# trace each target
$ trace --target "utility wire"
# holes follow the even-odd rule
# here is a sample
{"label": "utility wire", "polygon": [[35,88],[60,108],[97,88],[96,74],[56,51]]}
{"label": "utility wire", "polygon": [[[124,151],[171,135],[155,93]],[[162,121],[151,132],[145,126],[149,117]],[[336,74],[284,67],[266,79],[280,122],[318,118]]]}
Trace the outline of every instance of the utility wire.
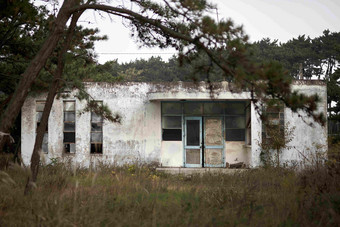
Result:
{"label": "utility wire", "polygon": [[155,55],[157,54],[162,55],[167,54],[165,55],[172,54],[170,55],[176,54],[178,54],[174,52],[172,53],[139,53],[135,52],[137,53],[97,53],[95,54],[108,55],[127,55],[125,54],[134,55],[151,55],[155,54]]}

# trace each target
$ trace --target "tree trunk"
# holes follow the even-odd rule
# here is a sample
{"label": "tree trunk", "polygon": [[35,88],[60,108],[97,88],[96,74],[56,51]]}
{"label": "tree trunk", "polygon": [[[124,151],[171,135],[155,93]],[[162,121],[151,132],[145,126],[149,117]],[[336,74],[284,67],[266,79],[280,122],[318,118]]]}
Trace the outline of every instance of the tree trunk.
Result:
{"label": "tree trunk", "polygon": [[59,53],[58,58],[58,65],[56,71],[54,75],[54,79],[49,89],[47,99],[44,108],[40,124],[37,130],[37,134],[33,151],[31,159],[31,176],[28,180],[25,189],[25,195],[31,190],[32,183],[35,183],[37,179],[39,167],[40,159],[40,153],[42,146],[43,139],[46,128],[48,124],[48,120],[53,103],[55,97],[59,88],[62,77],[63,72],[65,63],[65,55],[68,49],[70,48],[74,31],[76,26],[76,24],[83,11],[81,11],[76,13],[72,16],[72,20],[68,30],[67,36],[66,37],[62,48]]}
{"label": "tree trunk", "polygon": [[[27,96],[30,88],[51,54],[55,48],[59,41],[64,31],[66,24],[69,19],[71,15],[70,7],[77,5],[77,0],[69,0],[64,2],[53,25],[52,31],[37,54],[28,67],[22,75],[18,85],[10,102],[5,111],[1,117],[0,123],[0,131],[5,133],[9,133],[9,131],[13,125],[15,120],[16,119]],[[3,148],[5,141],[3,137],[0,137],[0,152]]]}

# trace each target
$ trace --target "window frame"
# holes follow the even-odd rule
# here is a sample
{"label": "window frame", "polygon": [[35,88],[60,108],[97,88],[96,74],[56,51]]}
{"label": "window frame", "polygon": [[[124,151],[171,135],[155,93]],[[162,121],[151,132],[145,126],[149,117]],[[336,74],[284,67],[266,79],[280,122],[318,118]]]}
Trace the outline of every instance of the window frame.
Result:
{"label": "window frame", "polygon": [[[37,135],[37,130],[39,125],[41,121],[42,114],[44,110],[44,108],[46,104],[46,100],[36,100],[35,105],[36,103],[35,114],[36,127],[35,130],[35,135]],[[48,146],[48,133],[49,125],[47,122],[47,126],[45,131],[44,134],[42,146],[42,151],[46,154],[48,154],[49,151]],[[43,106],[41,110],[40,111],[40,107],[38,111],[38,103],[43,104]],[[41,117],[39,117],[41,119],[38,119],[38,115],[40,113],[41,113]],[[46,150],[44,149],[45,147],[46,149]]]}
{"label": "window frame", "polygon": [[[224,140],[228,142],[237,141],[242,142],[242,141],[246,142],[247,138],[247,124],[246,126],[247,121],[246,116],[248,105],[246,100],[219,100],[217,101],[161,101],[161,125],[162,141],[183,141],[183,132],[184,118],[188,116],[212,117],[222,117],[224,122],[223,124]],[[169,130],[164,127],[163,117],[173,117],[175,116],[181,117],[181,140],[165,139],[164,136],[164,130]],[[231,116],[242,117],[244,120],[244,128],[226,128],[227,116]],[[181,113],[163,113],[163,105],[167,103],[176,103],[180,104],[181,108]],[[233,103],[242,103],[244,107],[243,114],[227,114],[227,106]],[[186,103],[197,103],[201,104],[201,114],[195,113],[185,113],[185,107]],[[230,130],[232,129],[243,130],[243,137],[240,139],[234,140],[236,139],[230,140],[226,138],[228,129]],[[221,105],[222,111],[219,113],[207,113],[205,107],[207,103],[217,104]]]}
{"label": "window frame", "polygon": [[[278,104],[274,104],[271,108],[277,108],[278,106],[278,112],[276,112],[272,110],[269,113],[267,110],[268,106],[266,105],[263,106],[262,110],[262,114],[264,114],[267,119],[263,120],[262,121],[262,134],[261,132],[262,139],[262,143],[266,144],[271,142],[270,141],[271,137],[268,133],[266,129],[268,127],[279,127],[278,131],[284,138],[285,122],[285,107],[284,103],[280,102]],[[275,121],[270,121],[274,119],[269,119],[268,114],[278,114],[278,118],[273,120],[278,120],[278,122],[277,124],[273,123]]]}
{"label": "window frame", "polygon": [[[91,111],[90,114],[90,154],[93,155],[102,155],[103,153],[103,117],[99,115],[94,112]],[[101,141],[99,142],[92,142],[92,133],[100,133],[101,135]],[[96,123],[97,125],[99,122],[100,128],[102,130],[98,131],[99,130],[93,131],[92,128],[92,123]],[[93,114],[94,114],[100,117],[100,121],[93,121]],[[100,146],[99,151],[101,152],[93,151],[93,147],[98,147],[96,146]],[[103,106],[103,101],[99,100],[98,101],[94,101],[97,102],[99,106],[100,105]],[[95,151],[98,148],[94,148]]]}
{"label": "window frame", "polygon": [[[69,154],[75,154],[76,152],[76,100],[63,100],[63,137],[64,153]],[[74,142],[65,142],[65,133],[74,133]],[[68,131],[70,130],[65,131],[65,123],[74,123],[74,131]],[[66,113],[74,113],[74,121],[66,121],[65,114]],[[70,103],[73,102],[74,104],[74,110],[72,111],[66,110],[65,105],[65,103]],[[74,144],[74,152],[71,152],[71,144]],[[66,147],[67,145],[69,146],[69,150],[67,151]]]}
{"label": "window frame", "polygon": [[[165,102],[161,102],[161,123],[162,141],[181,141],[184,139],[182,138],[183,132],[183,106],[182,102],[172,101],[167,101]],[[165,128],[163,118],[167,118],[165,117],[180,117],[181,119],[181,124],[180,122],[181,127],[179,128]],[[180,112],[182,113],[163,113],[163,105],[167,103],[176,103],[180,104]],[[169,134],[164,132],[170,132],[170,129],[173,133],[176,129],[176,134],[179,133],[180,135],[181,136],[176,135],[178,136],[174,139],[166,137],[170,135]],[[180,129],[180,133],[179,131]]]}
{"label": "window frame", "polygon": [[[225,104],[226,105],[224,111],[224,123],[225,121],[224,128],[224,133],[225,131],[224,140],[227,142],[246,142],[246,127],[247,129],[246,120],[246,114],[247,102],[245,101],[226,101]],[[228,122],[228,117],[242,117],[243,121],[244,127],[227,127]],[[243,104],[244,109],[242,114],[234,113],[227,113],[227,111],[228,105],[233,104],[237,104],[239,103]],[[238,130],[241,131],[242,129],[243,133],[243,137],[239,139],[229,139],[228,136],[228,131],[231,131],[229,130],[234,131]]]}

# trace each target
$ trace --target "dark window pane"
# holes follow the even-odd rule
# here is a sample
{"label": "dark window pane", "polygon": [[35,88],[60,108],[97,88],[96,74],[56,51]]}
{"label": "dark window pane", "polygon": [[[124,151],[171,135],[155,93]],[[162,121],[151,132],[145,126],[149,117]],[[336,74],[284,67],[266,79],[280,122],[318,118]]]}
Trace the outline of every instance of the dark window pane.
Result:
{"label": "dark window pane", "polygon": [[163,129],[162,137],[164,141],[181,141],[182,139],[182,130],[180,129]]}
{"label": "dark window pane", "polygon": [[75,143],[72,143],[68,144],[64,144],[64,151],[67,153],[75,153]]}
{"label": "dark window pane", "polygon": [[64,112],[64,121],[73,122],[75,121],[75,113],[73,112]]}
{"label": "dark window pane", "polygon": [[245,129],[226,129],[226,141],[245,141]]}
{"label": "dark window pane", "polygon": [[91,131],[94,132],[101,132],[102,130],[102,123],[100,122],[98,123],[91,123]]}
{"label": "dark window pane", "polygon": [[186,131],[187,145],[190,146],[199,146],[200,144],[200,121],[198,120],[187,120],[187,133]]}
{"label": "dark window pane", "polygon": [[207,115],[221,115],[223,114],[223,110],[224,106],[222,103],[204,103],[204,114]]}
{"label": "dark window pane", "polygon": [[75,133],[73,132],[64,132],[64,144],[65,142],[70,143],[75,143]]}
{"label": "dark window pane", "polygon": [[95,114],[97,113],[91,112],[91,122],[102,122],[102,116]]}
{"label": "dark window pane", "polygon": [[226,128],[245,128],[245,116],[226,116],[225,121],[226,119]]}
{"label": "dark window pane", "polygon": [[167,117],[162,117],[162,125],[163,129],[181,129],[181,123],[182,117],[178,116],[165,116]]}
{"label": "dark window pane", "polygon": [[75,130],[75,123],[73,122],[65,122],[64,125],[64,131],[69,131],[74,132]]}
{"label": "dark window pane", "polygon": [[100,143],[98,144],[91,144],[91,153],[97,153],[102,154],[102,144]]}
{"label": "dark window pane", "polygon": [[102,142],[102,132],[91,132],[91,142],[95,142],[100,143]]}
{"label": "dark window pane", "polygon": [[245,103],[243,102],[231,103],[233,102],[230,102],[226,103],[226,114],[229,115],[238,115],[245,114]]}
{"label": "dark window pane", "polygon": [[182,114],[182,104],[180,103],[162,103],[162,114]]}
{"label": "dark window pane", "polygon": [[201,103],[184,103],[184,113],[187,115],[202,115],[203,113],[203,104]]}

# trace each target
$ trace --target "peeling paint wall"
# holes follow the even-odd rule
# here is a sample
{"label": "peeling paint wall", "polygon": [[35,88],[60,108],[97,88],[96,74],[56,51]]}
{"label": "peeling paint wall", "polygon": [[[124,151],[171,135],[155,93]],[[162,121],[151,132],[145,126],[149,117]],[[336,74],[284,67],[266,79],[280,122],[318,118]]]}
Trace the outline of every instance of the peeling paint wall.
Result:
{"label": "peeling paint wall", "polygon": [[[324,127],[319,124],[314,122],[311,118],[307,117],[304,112],[294,113],[289,109],[285,107],[285,124],[289,123],[289,128],[295,127],[295,130],[293,132],[293,140],[288,144],[291,148],[284,151],[281,158],[283,162],[287,162],[289,163],[299,161],[304,159],[304,157],[310,158],[316,154],[316,151],[327,151],[327,122]],[[324,116],[327,116],[327,91],[326,86],[321,86],[317,84],[313,84],[311,85],[300,82],[292,85],[292,89],[304,94],[309,95],[319,94],[321,101],[318,107],[318,113],[324,113]],[[314,126],[308,126],[311,122]],[[302,116],[300,118],[298,114]]]}
{"label": "peeling paint wall", "polygon": [[[47,163],[53,158],[60,158],[66,161],[68,160],[78,165],[87,167],[101,163],[114,164],[120,165],[126,163],[137,162],[159,162],[162,166],[173,167],[184,167],[184,161],[183,141],[162,141],[161,114],[161,100],[199,100],[204,101],[211,100],[212,96],[204,83],[197,84],[181,82],[177,83],[120,83],[116,84],[100,83],[87,83],[86,87],[90,95],[96,100],[101,101],[109,106],[113,113],[119,113],[122,117],[122,123],[120,124],[104,121],[103,128],[103,154],[90,154],[91,113],[78,114],[85,106],[85,102],[76,100],[71,96],[66,99],[55,99],[49,120],[48,146],[49,154],[42,154],[42,160]],[[250,114],[251,118],[251,145],[247,145],[243,142],[224,142],[225,162],[231,163],[243,162],[252,167],[260,165],[260,149],[257,142],[261,140],[261,122],[252,102]],[[327,145],[327,130],[318,125],[314,128],[309,127],[294,113],[286,108],[285,113],[285,121],[296,127],[295,136],[291,144],[295,149],[288,150],[283,153],[283,160],[297,160],[301,158],[295,150],[304,151],[308,146],[312,147],[312,142]],[[39,97],[28,97],[22,109],[22,156],[25,164],[29,164],[34,144],[36,121],[35,105],[37,100],[45,100],[46,96],[40,95]],[[72,154],[63,153],[63,104],[64,100],[75,100],[77,113],[76,118],[76,153]],[[247,92],[232,93],[227,83],[216,84],[216,91],[213,95],[214,100],[249,100],[251,95]],[[306,94],[320,93],[324,103],[318,108],[326,114],[326,87],[322,84],[297,84],[292,86]],[[208,162],[215,163],[217,153],[205,154],[209,158]]]}

